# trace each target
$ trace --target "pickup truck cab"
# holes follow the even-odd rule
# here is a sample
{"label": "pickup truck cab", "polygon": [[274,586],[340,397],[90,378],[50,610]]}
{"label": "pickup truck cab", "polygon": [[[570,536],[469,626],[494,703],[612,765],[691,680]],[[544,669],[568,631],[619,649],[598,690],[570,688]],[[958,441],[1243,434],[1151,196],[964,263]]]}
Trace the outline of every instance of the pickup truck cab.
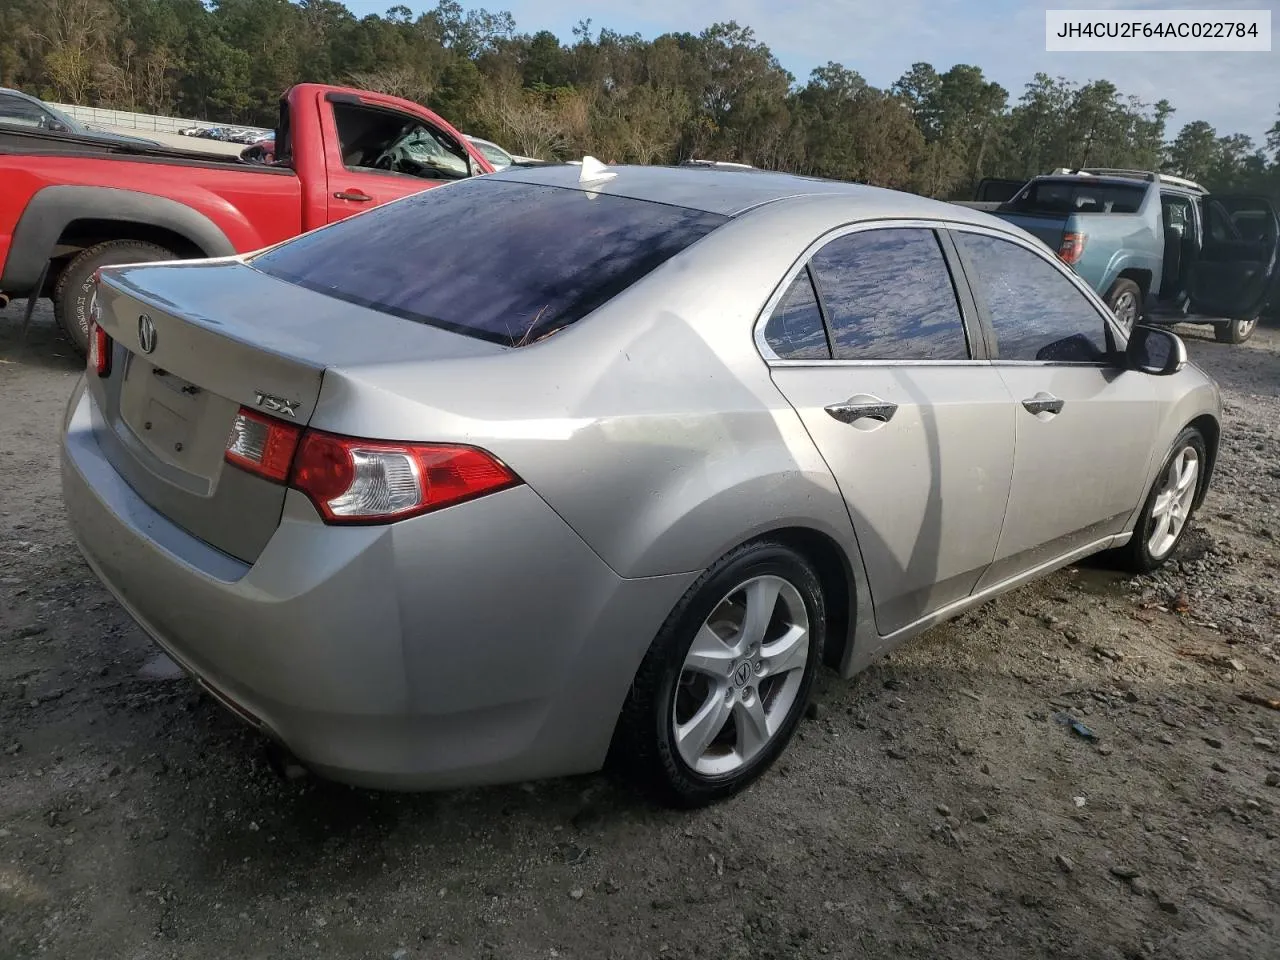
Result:
{"label": "pickup truck cab", "polygon": [[450,124],[423,106],[391,96],[320,84],[299,84],[282,96],[272,162],[250,163],[190,150],[115,142],[0,124],[0,308],[12,297],[52,296],[58,321],[78,349],[86,350],[92,278],[100,266],[135,262],[229,256],[252,251],[421,190],[494,170],[483,154]]}
{"label": "pickup truck cab", "polygon": [[1048,245],[1106,300],[1126,328],[1141,319],[1155,323],[1188,322],[1213,324],[1217,340],[1238,344],[1252,335],[1258,316],[1276,296],[1280,220],[1272,203],[1261,197],[1215,196],[1191,180],[1139,171],[1091,169],[1062,170],[1030,180],[1013,198],[992,210],[996,216],[1022,227]]}

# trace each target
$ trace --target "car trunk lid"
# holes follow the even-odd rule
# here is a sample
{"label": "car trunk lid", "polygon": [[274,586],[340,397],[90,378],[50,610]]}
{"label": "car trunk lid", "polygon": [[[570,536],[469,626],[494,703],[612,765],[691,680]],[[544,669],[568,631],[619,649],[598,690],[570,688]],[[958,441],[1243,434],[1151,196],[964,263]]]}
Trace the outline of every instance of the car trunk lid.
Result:
{"label": "car trunk lid", "polygon": [[254,562],[279,524],[287,488],[224,461],[227,443],[240,408],[304,427],[314,414],[326,368],[332,365],[364,365],[413,357],[446,358],[504,352],[501,346],[400,319],[297,287],[230,259],[104,269],[97,293],[98,322],[112,340],[110,374],[88,377],[99,410],[93,429],[105,456],[144,501],[183,529],[239,560]]}

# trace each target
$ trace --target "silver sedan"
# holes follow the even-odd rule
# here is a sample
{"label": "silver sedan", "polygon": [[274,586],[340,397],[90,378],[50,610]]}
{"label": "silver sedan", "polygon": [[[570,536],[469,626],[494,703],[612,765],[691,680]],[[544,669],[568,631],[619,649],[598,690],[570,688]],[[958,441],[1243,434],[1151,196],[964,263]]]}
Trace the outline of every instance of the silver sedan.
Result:
{"label": "silver sedan", "polygon": [[777,174],[706,168],[605,167],[592,162],[502,172],[418,194],[242,258],[103,268],[95,297],[89,369],[68,404],[63,435],[63,490],[72,528],[91,567],[144,629],[218,699],[323,775],[378,788],[427,789],[573,774],[609,765],[664,802],[692,807],[731,795],[762,774],[787,746],[822,664],[848,677],[905,639],[1010,588],[1102,550],[1137,572],[1156,568],[1172,554],[1207,486],[1219,445],[1220,395],[1172,333],[1140,326],[1127,338],[1103,303],[1031,236],[983,213],[895,192]]}

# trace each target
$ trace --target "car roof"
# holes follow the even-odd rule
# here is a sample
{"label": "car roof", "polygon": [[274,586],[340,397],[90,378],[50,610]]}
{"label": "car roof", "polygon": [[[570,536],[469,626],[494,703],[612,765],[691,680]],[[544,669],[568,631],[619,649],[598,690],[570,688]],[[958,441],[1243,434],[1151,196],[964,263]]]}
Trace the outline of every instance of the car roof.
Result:
{"label": "car roof", "polygon": [[563,187],[696,209],[729,217],[737,216],[761,205],[820,196],[841,202],[842,213],[856,219],[873,219],[878,217],[940,219],[1006,227],[1005,223],[978,211],[907,193],[864,185],[754,169],[747,170],[707,166],[608,166],[607,171],[616,175],[610,179],[579,183],[582,166],[571,163],[532,168],[510,169],[489,175],[490,179]]}
{"label": "car roof", "polygon": [[44,105],[43,101],[32,95],[17,89],[12,88],[0,87],[0,94],[15,96],[24,100],[38,104],[42,106]]}

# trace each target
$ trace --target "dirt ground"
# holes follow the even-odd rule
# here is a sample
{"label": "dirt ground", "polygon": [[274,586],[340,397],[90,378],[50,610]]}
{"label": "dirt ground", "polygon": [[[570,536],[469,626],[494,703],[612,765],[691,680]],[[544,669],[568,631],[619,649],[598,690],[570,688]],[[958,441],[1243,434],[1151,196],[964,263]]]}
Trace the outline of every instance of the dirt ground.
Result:
{"label": "dirt ground", "polygon": [[[1142,958],[1280,958],[1280,713],[1239,699],[1241,692],[1280,698],[1280,331],[1264,328],[1244,347],[1219,346],[1202,330],[1185,328],[1193,358],[1221,381],[1227,405],[1225,443],[1215,485],[1176,563],[1159,576],[1127,580],[1096,566],[1069,569],[925,635],[851,682],[820,680],[817,705],[779,768],[738,799],[692,815],[653,810],[598,777],[435,795],[381,795],[273,773],[260,740],[174,672],[92,577],[69,538],[59,498],[56,424],[80,366],[40,306],[25,351],[16,349],[22,302],[0,316],[0,958],[550,958]],[[1063,713],[1084,722],[1099,738],[1090,743],[1059,721]]]}

